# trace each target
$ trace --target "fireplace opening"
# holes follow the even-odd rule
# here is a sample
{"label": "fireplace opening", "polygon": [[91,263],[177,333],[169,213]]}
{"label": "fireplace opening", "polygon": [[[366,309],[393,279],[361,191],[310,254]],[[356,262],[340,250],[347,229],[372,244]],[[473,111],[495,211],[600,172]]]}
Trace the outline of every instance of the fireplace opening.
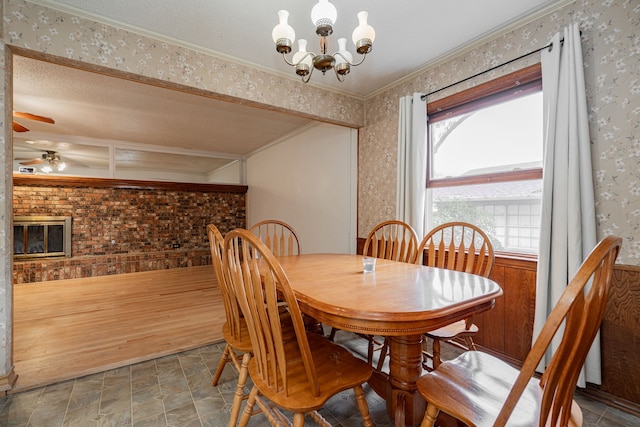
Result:
{"label": "fireplace opening", "polygon": [[15,216],[13,224],[13,249],[14,259],[57,257],[71,257],[71,217],[59,216]]}

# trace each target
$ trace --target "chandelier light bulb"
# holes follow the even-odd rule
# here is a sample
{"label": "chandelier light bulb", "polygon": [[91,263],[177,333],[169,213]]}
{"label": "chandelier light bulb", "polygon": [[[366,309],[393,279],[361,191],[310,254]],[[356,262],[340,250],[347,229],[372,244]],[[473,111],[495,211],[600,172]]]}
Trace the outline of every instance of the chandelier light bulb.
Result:
{"label": "chandelier light bulb", "polygon": [[338,41],[338,52],[335,56],[335,69],[337,73],[341,75],[345,75],[349,73],[350,69],[350,64],[353,63],[353,57],[351,53],[346,49],[347,39],[345,38],[339,38]]}
{"label": "chandelier light bulb", "polygon": [[306,49],[307,44],[307,40],[301,38],[298,42],[299,50],[293,55],[292,61],[296,68],[296,73],[301,76],[305,76],[309,74],[312,63],[312,56]]}
{"label": "chandelier light bulb", "polygon": [[353,42],[356,47],[356,51],[360,54],[365,54],[370,52],[372,47],[373,42],[375,39],[375,31],[372,26],[368,25],[367,21],[368,13],[364,11],[360,11],[358,15],[359,24],[353,32],[352,37]]}
{"label": "chandelier light bulb", "polygon": [[327,36],[332,34],[334,25],[337,19],[337,11],[334,5],[327,0],[319,0],[317,4],[312,8],[311,17],[312,22],[316,27],[316,33],[321,36]]}
{"label": "chandelier light bulb", "polygon": [[272,31],[272,38],[276,46],[276,50],[280,53],[290,53],[292,44],[295,40],[295,31],[288,23],[289,12],[285,10],[278,11],[279,22]]}

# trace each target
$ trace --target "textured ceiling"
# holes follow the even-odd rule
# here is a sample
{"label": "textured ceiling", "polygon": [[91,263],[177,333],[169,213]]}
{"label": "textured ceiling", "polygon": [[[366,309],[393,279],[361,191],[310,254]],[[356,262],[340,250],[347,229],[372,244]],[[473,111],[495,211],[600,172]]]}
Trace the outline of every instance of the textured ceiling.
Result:
{"label": "textured ceiling", "polygon": [[[14,133],[15,158],[39,157],[43,150],[55,147],[67,158],[90,167],[105,163],[105,145],[162,147],[174,149],[177,153],[208,157],[202,164],[161,155],[131,158],[129,166],[142,168],[151,164],[162,167],[179,169],[181,164],[206,172],[226,163],[231,159],[246,155],[311,123],[308,119],[213,99],[15,56],[14,75],[14,111],[24,111],[55,118],[55,125],[26,120],[19,120],[32,131],[25,133]],[[335,39],[344,36],[348,38],[357,24],[356,13],[361,10],[369,11],[369,23],[377,30],[373,51],[361,66],[354,68],[342,84],[332,75],[313,74],[312,84],[358,97],[366,97],[445,55],[462,48],[531,13],[568,0],[458,0],[436,1],[335,0],[339,15],[328,50],[335,49]],[[38,3],[228,59],[266,69],[277,74],[293,76],[293,69],[285,64],[273,46],[271,31],[277,20],[277,9],[288,9],[291,14],[289,22],[297,32],[297,38],[309,38],[309,50],[317,50],[317,39],[308,15],[315,1],[286,0],[268,1],[154,0],[31,0]],[[79,141],[87,141],[99,147],[77,145]]]}
{"label": "textured ceiling", "polygon": [[[363,10],[369,13],[368,23],[374,27],[376,35],[372,52],[361,66],[354,68],[344,83],[338,83],[332,74],[314,74],[312,83],[361,96],[366,96],[399,79],[442,56],[470,43],[546,6],[557,4],[559,0],[405,0],[394,2],[386,0],[333,0],[338,13],[333,35],[329,37],[329,52],[337,52],[337,38],[347,37],[349,50],[357,57],[350,35],[358,24],[357,13]],[[40,3],[82,13],[141,32],[219,55],[254,64],[259,67],[294,76],[293,68],[286,65],[276,51],[271,35],[272,29],[278,23],[277,10],[284,9],[290,12],[289,23],[296,32],[296,39],[304,38],[308,40],[308,50],[318,53],[319,42],[309,15],[315,0],[254,0],[232,1],[194,0],[185,1],[165,0],[54,0],[39,1]]]}

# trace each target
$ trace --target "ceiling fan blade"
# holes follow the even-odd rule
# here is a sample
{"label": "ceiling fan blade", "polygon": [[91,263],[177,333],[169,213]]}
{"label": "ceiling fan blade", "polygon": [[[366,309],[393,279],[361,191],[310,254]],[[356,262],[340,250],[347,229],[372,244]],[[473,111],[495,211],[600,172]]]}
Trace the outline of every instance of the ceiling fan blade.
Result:
{"label": "ceiling fan blade", "polygon": [[14,121],[12,123],[13,131],[18,132],[25,132],[29,131],[29,129],[22,125]]}
{"label": "ceiling fan blade", "polygon": [[37,164],[43,163],[46,160],[42,159],[33,159],[33,160],[22,162],[20,162],[21,165],[25,165],[25,166]]}
{"label": "ceiling fan blade", "polygon": [[43,122],[49,123],[51,124],[55,124],[55,121],[51,118],[46,117],[33,114],[25,112],[13,112],[13,115],[16,117]]}

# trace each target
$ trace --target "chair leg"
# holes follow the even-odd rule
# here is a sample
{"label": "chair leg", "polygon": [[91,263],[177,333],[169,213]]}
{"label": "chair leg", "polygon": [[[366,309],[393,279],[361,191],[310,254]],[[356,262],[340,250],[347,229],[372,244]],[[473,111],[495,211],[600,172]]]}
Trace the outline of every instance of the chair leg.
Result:
{"label": "chair leg", "polygon": [[255,404],[258,406],[258,410],[252,412],[252,416],[257,413],[262,412],[272,426],[290,426],[290,420],[275,406],[271,402],[265,401],[259,396],[256,394],[255,400]]}
{"label": "chair leg", "polygon": [[336,335],[337,329],[334,327],[332,327],[330,333],[328,337],[328,340],[332,342],[334,341],[335,333]]}
{"label": "chair leg", "polygon": [[371,365],[373,364],[374,343],[374,338],[373,336],[369,336],[367,337],[368,343],[368,349],[367,356],[368,364]]}
{"label": "chair leg", "polygon": [[437,407],[431,404],[428,404],[426,412],[422,422],[421,421],[420,427],[433,427],[435,424],[437,416],[438,416],[439,410]]}
{"label": "chair leg", "polygon": [[361,385],[357,385],[359,386],[354,387],[354,392],[359,410],[362,418],[364,427],[373,427],[373,423],[370,416],[368,405],[365,398],[363,389]]}
{"label": "chair leg", "polygon": [[[249,395],[245,409],[240,420],[239,427],[246,427],[253,413],[253,408],[256,401],[257,395],[259,390],[254,386],[251,391]],[[229,427],[235,427],[235,421],[232,416],[229,423]],[[235,407],[236,401],[234,397],[234,405]]]}
{"label": "chair leg", "polygon": [[304,413],[298,412],[297,411],[294,415],[293,420],[293,426],[296,427],[304,427]]}
{"label": "chair leg", "polygon": [[212,381],[212,386],[216,386],[222,373],[224,368],[229,361],[232,360],[231,353],[233,351],[230,344],[227,343]]}
{"label": "chair leg", "polygon": [[476,351],[477,349],[477,348],[471,336],[465,336],[464,339],[466,345],[469,350]]}
{"label": "chair leg", "polygon": [[304,314],[303,315],[303,321],[307,332],[312,333],[318,334],[324,336],[324,332],[322,327],[322,323],[317,321],[316,319],[308,315]]}
{"label": "chair leg", "polygon": [[[239,373],[238,382],[234,398],[230,419],[229,426],[235,426],[237,421],[243,398],[244,400],[244,387],[245,387],[248,375],[248,364],[251,357],[251,353],[245,353],[243,356],[241,368]],[[248,401],[245,411],[246,414],[248,408],[250,408],[248,412],[250,417],[252,413],[256,396],[253,396],[253,400],[251,400],[251,394],[248,399],[252,401],[250,406]],[[245,415],[243,414],[243,419]],[[242,426],[242,419],[241,424]]]}
{"label": "chair leg", "polygon": [[386,338],[385,336],[383,345],[381,349],[379,358],[376,369],[377,371],[381,372],[389,349],[389,342],[387,336]]}
{"label": "chair leg", "polygon": [[326,427],[332,427],[332,425],[322,417],[322,416],[318,411],[314,410],[314,411],[309,412],[309,415],[317,422],[319,426]]}
{"label": "chair leg", "polygon": [[441,363],[441,351],[440,340],[434,338],[433,343],[433,369],[436,369]]}

